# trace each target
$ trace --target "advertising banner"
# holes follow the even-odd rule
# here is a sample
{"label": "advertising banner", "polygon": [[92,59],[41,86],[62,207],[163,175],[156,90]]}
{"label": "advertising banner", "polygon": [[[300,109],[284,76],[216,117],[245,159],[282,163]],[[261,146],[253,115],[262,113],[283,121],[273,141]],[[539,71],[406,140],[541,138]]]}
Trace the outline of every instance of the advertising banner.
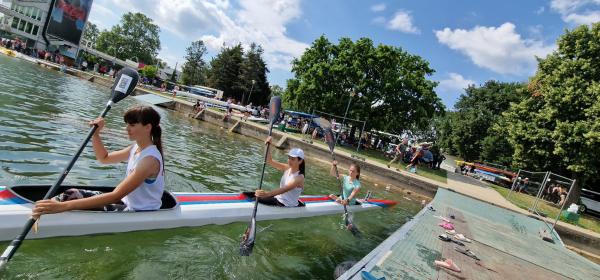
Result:
{"label": "advertising banner", "polygon": [[46,30],[46,34],[69,42],[75,45],[79,45],[80,40],[83,33],[83,30],[92,6],[92,0],[56,0],[54,7],[51,8],[48,26]]}

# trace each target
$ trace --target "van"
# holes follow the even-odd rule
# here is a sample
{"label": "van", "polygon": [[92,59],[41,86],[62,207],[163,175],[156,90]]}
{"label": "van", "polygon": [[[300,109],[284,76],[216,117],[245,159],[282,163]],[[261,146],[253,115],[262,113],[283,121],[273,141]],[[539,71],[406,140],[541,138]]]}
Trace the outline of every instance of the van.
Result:
{"label": "van", "polygon": [[581,201],[580,212],[588,212],[592,211],[600,213],[600,193],[596,192],[586,189],[582,189],[580,199]]}

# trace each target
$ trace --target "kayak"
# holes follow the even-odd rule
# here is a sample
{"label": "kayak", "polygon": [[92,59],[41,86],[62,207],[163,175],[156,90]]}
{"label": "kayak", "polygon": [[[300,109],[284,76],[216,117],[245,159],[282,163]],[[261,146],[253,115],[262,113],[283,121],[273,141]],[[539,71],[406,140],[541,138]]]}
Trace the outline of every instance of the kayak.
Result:
{"label": "kayak", "polygon": [[[113,212],[86,210],[79,210],[47,215],[43,215],[39,222],[37,233],[30,232],[26,238],[32,239],[62,236],[77,236],[95,234],[112,233],[185,227],[194,227],[213,224],[221,225],[236,222],[246,222],[251,219],[254,201],[251,197],[242,193],[202,193],[172,192],[164,191],[162,199],[163,203],[160,210],[135,212],[131,211]],[[24,224],[30,216],[34,201],[42,199],[50,185],[24,185],[10,187],[0,186],[0,241],[12,240],[21,231]],[[280,207],[261,205],[258,209],[257,220],[271,220],[317,216],[343,213],[343,207],[326,196],[322,195],[304,195],[299,199],[303,206],[295,207]],[[350,211],[355,212],[385,208],[395,205],[395,201],[376,199],[358,200],[362,204],[349,206]],[[87,186],[61,186],[59,192],[63,192],[70,187],[109,192],[115,187]]]}

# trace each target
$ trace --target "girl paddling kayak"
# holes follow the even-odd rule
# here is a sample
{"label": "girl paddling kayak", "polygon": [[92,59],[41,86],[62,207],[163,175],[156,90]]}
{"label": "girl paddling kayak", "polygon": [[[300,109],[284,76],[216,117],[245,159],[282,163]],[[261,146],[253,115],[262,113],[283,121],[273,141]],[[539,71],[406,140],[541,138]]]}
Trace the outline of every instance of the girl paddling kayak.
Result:
{"label": "girl paddling kayak", "polygon": [[[348,171],[348,175],[343,175],[341,179],[342,179],[343,192],[341,198],[333,194],[330,194],[330,198],[341,204],[348,205],[357,205],[356,197],[360,190],[361,184],[359,180],[360,174],[360,167],[357,163],[352,163]],[[337,177],[335,170],[335,167],[339,164],[335,160],[332,162],[332,166],[330,170],[330,175]]]}
{"label": "girl paddling kayak", "polygon": [[80,189],[70,189],[52,199],[37,201],[33,211],[33,216],[37,217],[44,214],[58,213],[73,210],[101,209],[107,211],[123,210],[132,211],[141,211],[156,210],[161,207],[161,199],[164,189],[164,168],[161,135],[160,116],[152,107],[140,106],[129,109],[124,116],[124,120],[127,125],[126,129],[129,139],[135,141],[133,145],[121,150],[108,153],[100,137],[100,133],[105,123],[103,118],[99,118],[90,122],[91,127],[97,124],[98,128],[92,138],[93,148],[98,161],[104,164],[113,164],[128,161],[125,179],[118,184],[112,192],[105,193]]}
{"label": "girl paddling kayak", "polygon": [[[304,154],[302,150],[298,148],[292,148],[288,154],[287,164],[273,160],[269,149],[267,149],[267,155],[266,159],[267,164],[279,170],[284,172],[284,173],[280,181],[280,188],[272,191],[260,190],[256,190],[254,194],[260,203],[268,205],[290,207],[294,207],[298,206],[299,198],[304,186],[305,174],[305,169]],[[271,143],[272,138],[268,137],[264,143]]]}

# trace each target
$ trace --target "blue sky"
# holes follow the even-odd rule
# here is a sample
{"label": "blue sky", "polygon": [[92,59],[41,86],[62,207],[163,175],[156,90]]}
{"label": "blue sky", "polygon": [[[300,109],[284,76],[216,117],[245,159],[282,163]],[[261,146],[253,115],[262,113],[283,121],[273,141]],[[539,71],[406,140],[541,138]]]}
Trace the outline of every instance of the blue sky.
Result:
{"label": "blue sky", "polygon": [[162,47],[159,56],[173,67],[177,62],[179,66],[184,62],[185,50],[193,40],[203,40],[209,48],[208,61],[224,45],[259,43],[265,50],[265,59],[270,70],[269,82],[285,87],[286,80],[292,77],[290,61],[301,54],[316,38],[323,34],[333,42],[342,37],[349,37],[355,40],[362,37],[369,37],[377,44],[393,45],[425,58],[436,72],[430,79],[441,82],[436,91],[448,108],[452,107],[465,87],[470,84],[478,85],[490,79],[505,81],[526,81],[536,70],[536,56],[543,57],[554,50],[556,39],[567,29],[571,29],[579,25],[600,21],[600,0],[506,0],[502,1],[448,0],[390,1],[328,0],[317,1],[295,0],[95,0],[89,20],[105,30],[117,23],[125,12],[142,12],[151,18],[160,26]]}

